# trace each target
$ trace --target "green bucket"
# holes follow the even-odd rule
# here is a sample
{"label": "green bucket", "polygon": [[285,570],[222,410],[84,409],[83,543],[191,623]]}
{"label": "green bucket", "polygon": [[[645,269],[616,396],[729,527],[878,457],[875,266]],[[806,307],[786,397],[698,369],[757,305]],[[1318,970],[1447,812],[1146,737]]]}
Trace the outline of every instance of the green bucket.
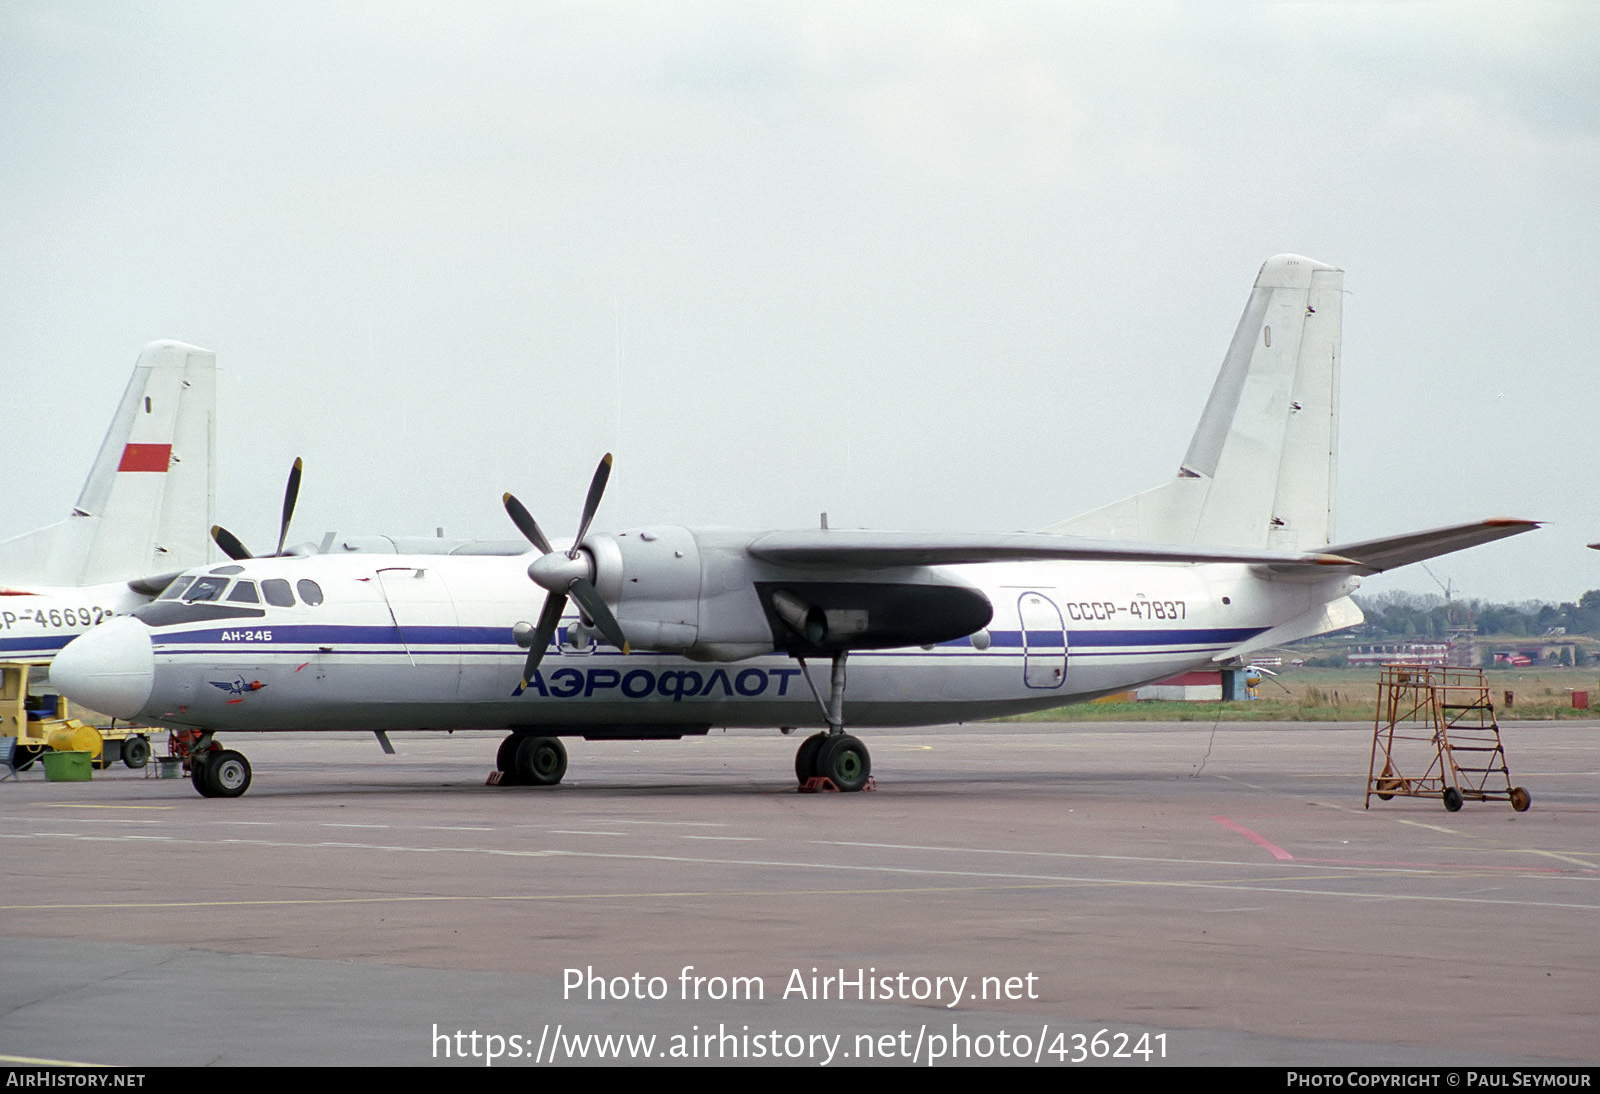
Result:
{"label": "green bucket", "polygon": [[87,751],[58,751],[50,750],[43,753],[42,760],[47,780],[52,781],[90,781],[92,772],[92,753]]}

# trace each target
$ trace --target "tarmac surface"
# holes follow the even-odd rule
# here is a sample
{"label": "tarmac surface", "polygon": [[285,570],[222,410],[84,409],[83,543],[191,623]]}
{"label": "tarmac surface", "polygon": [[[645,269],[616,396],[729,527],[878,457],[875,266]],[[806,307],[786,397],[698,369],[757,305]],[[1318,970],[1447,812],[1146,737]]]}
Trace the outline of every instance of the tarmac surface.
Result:
{"label": "tarmac surface", "polygon": [[113,767],[87,783],[47,782],[38,767],[0,785],[0,1062],[67,1061],[127,1066],[262,1064],[388,1065],[582,1062],[909,1063],[1428,1065],[1595,1064],[1600,1058],[1600,722],[1503,725],[1513,781],[1532,792],[1531,811],[1480,801],[1449,814],[1436,798],[1362,802],[1372,739],[1370,724],[996,724],[865,732],[878,789],[853,795],[797,793],[791,773],[798,736],[736,731],[676,742],[569,742],[569,775],[559,788],[486,787],[499,735],[395,735],[396,757],[362,734],[235,735],[224,742],[251,758],[255,783],[242,799],[202,800],[188,783]]}

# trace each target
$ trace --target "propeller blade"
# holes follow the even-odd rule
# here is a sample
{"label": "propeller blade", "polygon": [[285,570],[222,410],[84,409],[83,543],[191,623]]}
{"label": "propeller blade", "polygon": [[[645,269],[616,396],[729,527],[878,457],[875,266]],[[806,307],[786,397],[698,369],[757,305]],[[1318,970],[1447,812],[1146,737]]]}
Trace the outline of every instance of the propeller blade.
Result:
{"label": "propeller blade", "polygon": [[212,538],[227,557],[236,561],[251,559],[253,556],[238,538],[221,526],[213,526],[211,530]]}
{"label": "propeller blade", "polygon": [[567,556],[571,559],[577,558],[580,545],[598,508],[611,472],[613,460],[612,454],[607,453],[600,462],[593,477],[578,530]]}
{"label": "propeller blade", "polygon": [[502,498],[506,510],[516,526],[528,540],[544,554],[552,554],[552,547],[535,520],[519,500],[509,493],[505,493]]}
{"label": "propeller blade", "polygon": [[[527,509],[509,492],[502,497],[505,510],[519,530],[545,556],[529,565],[529,578],[549,591],[533,635],[521,682],[514,695],[520,695],[528,686],[556,632],[569,597],[577,603],[581,613],[597,627],[605,639],[626,654],[630,651],[626,638],[614,615],[588,577],[571,577],[574,567],[548,557],[554,553],[549,541]],[[581,544],[598,509],[611,473],[613,458],[609,452],[601,460],[593,476],[577,533],[566,556],[567,564],[578,560]]]}
{"label": "propeller blade", "polygon": [[276,555],[282,556],[287,533],[297,500],[302,476],[302,460],[298,456],[294,461],[289,475],[285,493],[280,532]]}
{"label": "propeller blade", "polygon": [[607,640],[625,654],[629,653],[629,646],[618,622],[592,583],[585,578],[577,578],[570,587],[569,593],[577,602],[583,611],[595,624]]}
{"label": "propeller blade", "polygon": [[526,689],[556,632],[566,601],[566,595],[552,590],[548,595],[536,626],[520,685],[521,689]]}

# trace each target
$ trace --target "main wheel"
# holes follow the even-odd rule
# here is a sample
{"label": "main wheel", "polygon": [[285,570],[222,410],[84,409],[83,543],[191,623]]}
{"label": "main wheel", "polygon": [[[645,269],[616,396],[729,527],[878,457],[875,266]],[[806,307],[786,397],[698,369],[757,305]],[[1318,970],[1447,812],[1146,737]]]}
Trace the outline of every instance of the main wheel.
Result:
{"label": "main wheel", "polygon": [[122,743],[122,762],[131,769],[140,769],[146,766],[151,754],[151,747],[147,738],[140,736],[135,736],[125,739]]}
{"label": "main wheel", "polygon": [[250,786],[252,774],[249,762],[242,754],[228,749],[214,753],[206,767],[206,777],[212,789],[210,796],[231,798],[241,796]]}
{"label": "main wheel", "polygon": [[1455,812],[1461,810],[1464,799],[1458,788],[1448,787],[1442,793],[1442,800],[1445,808],[1450,812]]}
{"label": "main wheel", "polygon": [[497,751],[496,766],[501,775],[500,785],[515,785],[520,781],[517,769],[517,751],[527,735],[513,733],[502,741]]}
{"label": "main wheel", "polygon": [[1531,795],[1523,787],[1512,787],[1509,793],[1509,800],[1516,812],[1525,812],[1531,807]]}
{"label": "main wheel", "polygon": [[554,785],[560,782],[567,768],[567,753],[559,739],[553,738],[528,736],[523,738],[516,749],[515,767],[519,781],[531,785]]}
{"label": "main wheel", "polygon": [[803,786],[811,778],[819,774],[817,761],[821,750],[828,738],[826,733],[817,733],[805,739],[796,751],[795,770],[799,784]]}
{"label": "main wheel", "polygon": [[859,791],[866,786],[870,773],[870,756],[864,744],[858,739],[848,735],[831,736],[822,747],[817,760],[817,773],[830,779],[840,791],[849,792]]}

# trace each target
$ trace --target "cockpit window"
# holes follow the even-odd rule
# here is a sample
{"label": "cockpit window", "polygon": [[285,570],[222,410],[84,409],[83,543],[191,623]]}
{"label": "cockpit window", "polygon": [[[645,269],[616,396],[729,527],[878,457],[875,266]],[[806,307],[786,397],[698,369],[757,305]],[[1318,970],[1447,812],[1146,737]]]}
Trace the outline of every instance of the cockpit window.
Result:
{"label": "cockpit window", "polygon": [[184,602],[189,603],[217,600],[230,582],[226,576],[203,576],[196,579],[183,596]]}
{"label": "cockpit window", "polygon": [[261,582],[261,592],[268,604],[277,607],[293,607],[295,602],[293,593],[287,580],[281,579],[269,579]]}
{"label": "cockpit window", "polygon": [[255,582],[248,580],[239,580],[226,598],[229,603],[239,603],[258,604],[259,600]]}
{"label": "cockpit window", "polygon": [[323,602],[323,592],[315,581],[308,579],[301,579],[296,583],[296,588],[302,601],[309,606],[316,606]]}
{"label": "cockpit window", "polygon": [[179,577],[172,582],[158,599],[165,600],[175,600],[180,598],[193,579],[188,577]]}

